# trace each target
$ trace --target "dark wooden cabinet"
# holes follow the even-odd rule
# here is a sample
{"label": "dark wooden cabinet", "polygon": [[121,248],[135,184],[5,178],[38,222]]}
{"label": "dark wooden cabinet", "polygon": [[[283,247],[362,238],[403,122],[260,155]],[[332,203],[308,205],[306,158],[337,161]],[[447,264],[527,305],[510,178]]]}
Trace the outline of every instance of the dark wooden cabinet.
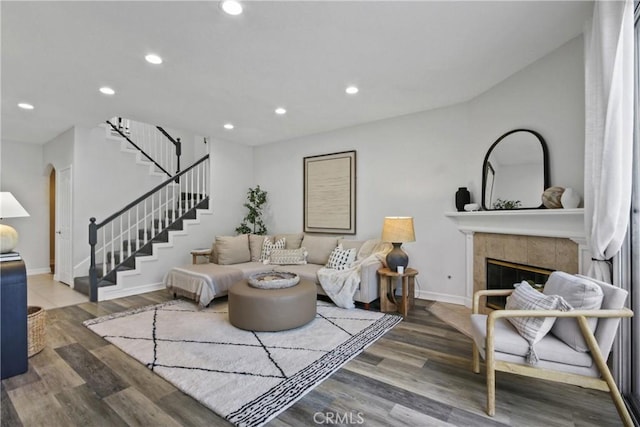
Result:
{"label": "dark wooden cabinet", "polygon": [[23,261],[8,261],[0,263],[0,333],[1,337],[0,348],[0,375],[2,380],[28,371],[28,342],[27,319],[27,282],[25,265]]}

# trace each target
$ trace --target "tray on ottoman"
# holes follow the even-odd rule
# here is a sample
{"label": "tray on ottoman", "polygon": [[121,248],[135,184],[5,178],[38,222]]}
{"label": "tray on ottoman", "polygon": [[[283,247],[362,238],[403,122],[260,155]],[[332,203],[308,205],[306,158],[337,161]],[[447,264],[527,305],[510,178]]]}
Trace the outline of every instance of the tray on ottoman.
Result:
{"label": "tray on ottoman", "polygon": [[278,289],[291,287],[296,285],[300,280],[300,278],[297,274],[288,272],[263,272],[252,274],[248,279],[248,283],[253,287],[263,289]]}

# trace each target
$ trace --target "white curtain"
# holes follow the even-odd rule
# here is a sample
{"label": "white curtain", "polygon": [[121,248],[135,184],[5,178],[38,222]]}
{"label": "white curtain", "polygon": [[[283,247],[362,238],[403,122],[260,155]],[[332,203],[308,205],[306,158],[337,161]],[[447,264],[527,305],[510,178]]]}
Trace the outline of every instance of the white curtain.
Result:
{"label": "white curtain", "polygon": [[630,214],[632,179],[633,122],[634,26],[633,0],[618,1],[595,1],[592,24],[585,30],[585,103],[586,107],[585,152],[585,222],[586,232],[593,261],[587,275],[611,283],[611,264],[607,261],[619,252],[626,233]]}

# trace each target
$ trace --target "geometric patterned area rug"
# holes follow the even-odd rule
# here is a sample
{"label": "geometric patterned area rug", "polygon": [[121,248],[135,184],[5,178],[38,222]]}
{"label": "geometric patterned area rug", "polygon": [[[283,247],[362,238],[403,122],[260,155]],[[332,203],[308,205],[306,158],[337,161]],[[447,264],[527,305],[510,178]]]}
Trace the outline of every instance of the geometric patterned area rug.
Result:
{"label": "geometric patterned area rug", "polygon": [[292,330],[279,332],[252,332],[235,328],[228,322],[227,302],[212,303],[208,308],[200,309],[193,303],[182,299],[84,321],[84,325],[142,363],[181,390],[231,422],[240,426],[260,426],[281,413],[402,320],[401,316],[357,309],[345,310],[323,301],[318,301],[316,318],[307,325]]}

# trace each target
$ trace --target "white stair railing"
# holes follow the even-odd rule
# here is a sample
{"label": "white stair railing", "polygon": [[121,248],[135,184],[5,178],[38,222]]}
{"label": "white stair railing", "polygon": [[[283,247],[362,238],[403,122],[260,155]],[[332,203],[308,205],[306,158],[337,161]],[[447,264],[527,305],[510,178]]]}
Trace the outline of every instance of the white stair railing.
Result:
{"label": "white stair railing", "polygon": [[181,145],[180,138],[175,139],[170,135],[161,127],[120,117],[114,117],[106,122],[111,128],[111,134],[125,138],[135,149],[139,150],[144,157],[153,162],[158,170],[172,176],[176,173],[180,172],[180,165]]}
{"label": "white stair railing", "polygon": [[89,242],[91,249],[89,274],[91,283],[90,300],[97,301],[97,287],[99,279],[105,278],[123,264],[135,262],[133,258],[138,252],[147,253],[151,252],[151,243],[162,233],[171,228],[173,224],[194,208],[205,208],[204,203],[209,201],[209,192],[210,163],[208,154],[190,167],[164,182],[129,204],[100,223],[96,223],[96,218],[90,218],[89,231]]}

